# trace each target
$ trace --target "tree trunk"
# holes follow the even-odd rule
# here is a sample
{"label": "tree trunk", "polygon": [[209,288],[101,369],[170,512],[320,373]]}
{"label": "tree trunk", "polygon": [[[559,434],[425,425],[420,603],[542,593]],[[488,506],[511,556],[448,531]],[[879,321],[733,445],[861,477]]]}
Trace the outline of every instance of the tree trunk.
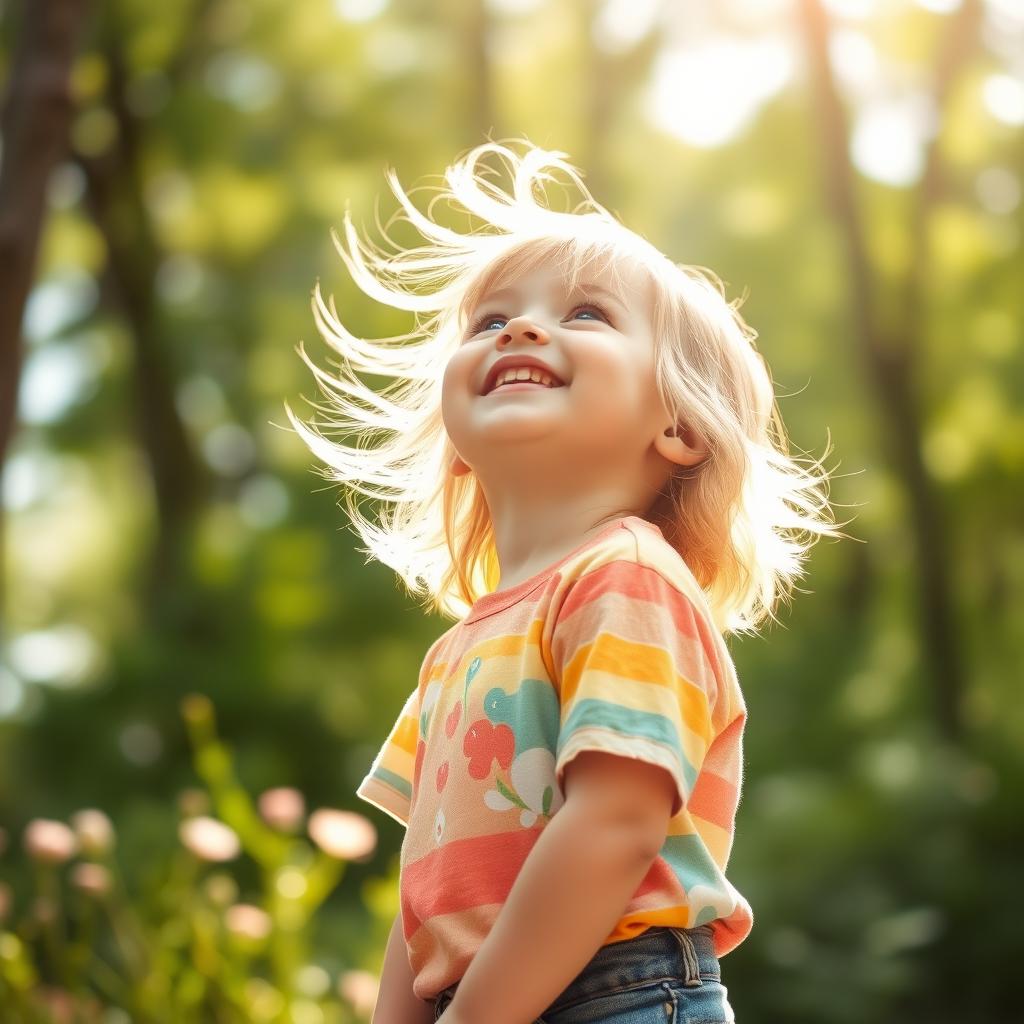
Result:
{"label": "tree trunk", "polygon": [[571,154],[572,162],[584,172],[586,185],[596,200],[615,215],[612,192],[613,183],[609,176],[609,148],[614,142],[614,125],[620,110],[631,107],[638,90],[647,78],[662,41],[656,22],[626,49],[610,54],[595,41],[595,23],[598,12],[589,0],[580,0],[573,8],[580,38],[585,40],[583,81],[584,101],[582,124],[583,135],[579,152]]}
{"label": "tree trunk", "polygon": [[465,122],[470,128],[472,136],[468,143],[471,148],[481,144],[487,139],[495,137],[495,114],[493,106],[493,90],[491,82],[490,60],[487,48],[489,21],[485,0],[468,0],[463,9],[463,30],[465,42],[464,51],[467,59],[470,103]]}
{"label": "tree trunk", "polygon": [[[828,197],[843,237],[850,274],[854,336],[884,423],[884,434],[892,441],[886,454],[907,490],[911,532],[916,558],[920,644],[940,732],[952,742],[962,739],[964,672],[961,639],[956,620],[949,566],[951,562],[950,532],[941,493],[934,485],[922,461],[922,403],[913,386],[914,361],[923,347],[928,213],[937,191],[939,152],[934,142],[929,150],[924,181],[918,193],[911,230],[915,249],[905,297],[903,322],[893,331],[882,326],[877,309],[875,286],[864,238],[864,228],[855,195],[855,174],[849,158],[847,120],[829,61],[827,19],[818,0],[801,0],[802,18],[814,80],[823,144]],[[939,60],[934,97],[940,110],[956,72],[974,47],[980,13],[977,0],[966,0],[958,15],[950,20],[947,41]]]}
{"label": "tree trunk", "polygon": [[[45,215],[47,186],[52,170],[66,152],[72,111],[69,78],[75,51],[90,8],[86,0],[27,0],[22,6],[22,25],[2,116],[3,159],[0,168],[0,331],[0,470],[14,431],[18,389],[23,358],[21,328],[25,304],[34,277],[40,236]],[[2,629],[6,578],[3,509],[0,505],[0,625]]]}
{"label": "tree trunk", "polygon": [[140,443],[147,460],[153,486],[158,530],[145,587],[147,598],[156,600],[181,566],[189,529],[205,495],[207,480],[175,406],[174,389],[177,380],[153,285],[161,258],[143,198],[139,156],[139,126],[124,100],[127,86],[123,57],[115,37],[103,43],[109,70],[108,103],[118,123],[118,133],[109,150],[98,156],[75,155],[87,178],[86,201],[108,249],[107,283],[128,326],[133,348],[135,411]]}

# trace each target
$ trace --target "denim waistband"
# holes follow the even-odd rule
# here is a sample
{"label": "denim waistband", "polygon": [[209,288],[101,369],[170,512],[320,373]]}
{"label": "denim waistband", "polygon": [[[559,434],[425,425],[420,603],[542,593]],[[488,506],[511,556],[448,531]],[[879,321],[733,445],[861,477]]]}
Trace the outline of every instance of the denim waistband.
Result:
{"label": "denim waistband", "polygon": [[[611,990],[620,990],[660,980],[681,982],[688,987],[698,987],[705,981],[721,982],[720,963],[714,951],[712,929],[709,924],[688,929],[663,927],[651,928],[634,938],[602,946],[580,973],[544,1012],[554,1012]],[[441,1011],[450,1002],[458,985],[457,981],[438,994],[434,1005]]]}

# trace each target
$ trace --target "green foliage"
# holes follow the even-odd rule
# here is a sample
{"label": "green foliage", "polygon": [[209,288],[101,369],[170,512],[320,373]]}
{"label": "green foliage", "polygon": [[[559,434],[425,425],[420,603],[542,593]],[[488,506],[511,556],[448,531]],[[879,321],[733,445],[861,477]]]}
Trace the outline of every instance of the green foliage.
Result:
{"label": "green foliage", "polygon": [[[23,920],[0,933],[0,1003],[10,1024],[68,1020],[184,1024],[213,1020],[231,1022],[315,1020],[340,1024],[370,1019],[377,979],[358,966],[338,970],[335,978],[313,954],[313,919],[342,878],[348,860],[366,861],[376,847],[376,830],[362,815],[320,809],[306,822],[313,844],[296,834],[305,821],[304,798],[295,790],[273,790],[260,797],[260,814],[236,777],[231,752],[216,736],[212,704],[207,697],[191,693],[181,704],[193,747],[195,769],[207,788],[179,794],[180,840],[149,867],[143,892],[131,892],[123,882],[113,850],[116,832],[108,818],[92,809],[73,815],[74,831],[59,822],[35,820],[25,829],[24,844],[33,871],[34,893]],[[258,873],[255,895],[243,899],[236,877],[220,866],[241,855]],[[379,930],[389,931],[394,913],[377,886],[369,886],[365,900]],[[64,867],[77,853],[82,856],[69,871]]]}
{"label": "green foliage", "polygon": [[[521,136],[569,153],[601,202],[677,260],[714,268],[759,334],[794,447],[820,455],[828,432],[841,468],[830,493],[854,540],[819,546],[783,625],[733,648],[749,707],[744,788],[729,876],[754,906],[754,933],[722,965],[738,1019],[814,1024],[906,1019],[985,1024],[1020,1012],[1016,968],[1024,707],[1018,699],[1024,616],[1024,553],[1018,513],[1024,464],[1020,125],[1004,75],[1021,30],[1006,4],[982,4],[987,15],[939,102],[932,175],[888,183],[859,166],[849,168],[863,263],[830,197],[836,182],[816,82],[798,69],[715,145],[699,145],[650,113],[662,82],[671,112],[729,111],[730,97],[760,74],[753,50],[731,75],[688,89],[663,77],[678,48],[780,35],[798,55],[807,47],[798,20],[753,3],[706,5],[707,25],[670,3],[642,39],[598,5],[566,0],[526,3],[219,0],[163,5],[123,0],[98,6],[76,68],[72,154],[54,177],[27,332],[21,424],[5,466],[3,645],[0,660],[0,821],[16,836],[33,820],[100,804],[117,823],[120,858],[106,905],[64,893],[56,869],[38,870],[13,844],[0,866],[21,925],[0,934],[0,1017],[31,1020],[27,993],[70,991],[141,1020],[268,1020],[303,999],[296,1021],[355,1020],[342,998],[298,991],[295,969],[377,972],[397,902],[398,825],[381,815],[377,855],[344,868],[265,826],[247,794],[289,784],[320,806],[347,805],[413,684],[425,649],[447,624],[420,611],[387,567],[367,562],[283,411],[320,397],[294,348],[301,339],[321,366],[333,355],[317,338],[308,300],[317,279],[356,336],[389,336],[410,330],[409,317],[371,302],[348,279],[329,239],[348,202],[360,229],[394,213],[382,171],[395,166],[404,185],[429,184],[462,151],[484,139]],[[877,104],[934,83],[951,19],[911,3],[831,5],[841,99],[851,119],[838,154],[848,161]],[[272,954],[239,946],[222,931],[226,872],[206,874],[178,846],[179,798],[198,774],[244,849],[231,881],[273,915]],[[919,545],[922,524],[936,527],[953,619],[938,631],[928,622],[930,566]],[[959,735],[948,735],[932,649],[949,635],[960,658]],[[906,390],[892,398],[896,370],[874,374],[859,331],[871,317],[883,352],[907,357]],[[270,897],[286,866],[306,880],[299,912]],[[106,176],[110,205],[98,213],[85,166]],[[17,22],[3,19],[0,68],[10,70]],[[59,894],[60,937],[32,907]],[[200,692],[217,704],[219,737],[206,730],[208,706],[181,702]]]}

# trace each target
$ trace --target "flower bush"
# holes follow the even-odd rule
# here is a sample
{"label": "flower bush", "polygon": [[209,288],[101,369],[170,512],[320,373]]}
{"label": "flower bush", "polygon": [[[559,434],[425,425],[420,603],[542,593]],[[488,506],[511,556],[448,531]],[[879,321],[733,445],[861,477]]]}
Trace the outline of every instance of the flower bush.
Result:
{"label": "flower bush", "polygon": [[[255,803],[235,778],[230,755],[216,735],[212,702],[194,693],[182,701],[182,712],[193,747],[195,768],[206,787],[186,790],[178,796],[179,842],[160,869],[157,900],[142,901],[127,892],[115,859],[116,830],[105,812],[91,807],[74,813],[68,823],[38,817],[26,824],[21,842],[35,881],[21,920],[14,921],[16,899],[8,884],[0,881],[0,1019],[6,1024],[248,1024],[347,1024],[369,1020],[377,994],[378,976],[356,967],[332,977],[311,956],[311,919],[342,877],[347,861],[366,861],[376,849],[377,833],[371,821],[353,812],[320,807],[307,817],[303,794],[286,786],[265,791]],[[228,867],[242,857],[249,857],[259,868],[259,892],[243,893]],[[0,854],[9,844],[7,832],[0,829]]]}

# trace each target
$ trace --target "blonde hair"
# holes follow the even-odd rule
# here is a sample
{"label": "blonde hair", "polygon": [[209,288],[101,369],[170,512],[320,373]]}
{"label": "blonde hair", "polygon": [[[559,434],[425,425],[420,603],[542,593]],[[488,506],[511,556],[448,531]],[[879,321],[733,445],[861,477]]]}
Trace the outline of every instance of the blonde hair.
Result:
{"label": "blonde hair", "polygon": [[[326,304],[317,283],[312,306],[320,334],[344,359],[339,378],[322,371],[297,347],[328,398],[325,426],[357,434],[355,448],[327,438],[317,425],[301,423],[284,402],[290,421],[310,449],[327,466],[322,475],[343,483],[344,506],[366,547],[358,550],[393,568],[413,596],[424,595],[430,610],[458,618],[498,582],[497,554],[484,496],[473,473],[455,477],[448,469],[455,452],[441,420],[442,371],[459,344],[476,299],[496,281],[512,278],[530,265],[554,258],[574,277],[592,260],[633,259],[655,286],[656,381],[666,408],[704,440],[710,453],[699,465],[675,472],[645,517],[656,524],[699,580],[721,631],[752,632],[791,591],[810,545],[822,535],[839,536],[823,489],[829,473],[805,470],[791,458],[769,371],[753,344],[757,335],[725,299],[722,281],[707,269],[673,263],[655,247],[620,223],[593,199],[564,153],[546,151],[521,140],[522,154],[497,141],[478,146],[445,171],[446,182],[423,215],[403,190],[392,169],[385,173],[406,218],[427,244],[403,250],[380,228],[393,253],[359,239],[345,208],[343,241],[333,234],[337,249],[358,287],[374,300],[414,313],[416,327],[410,333],[371,341],[355,337],[341,324],[332,298]],[[555,170],[567,175],[584,197],[572,212],[560,212],[538,201]],[[453,201],[484,224],[461,234],[429,219],[434,201]],[[481,162],[489,153],[507,165],[512,192],[500,189]],[[362,515],[356,494],[382,501],[379,524]],[[352,370],[394,378],[379,391],[367,386]]]}

